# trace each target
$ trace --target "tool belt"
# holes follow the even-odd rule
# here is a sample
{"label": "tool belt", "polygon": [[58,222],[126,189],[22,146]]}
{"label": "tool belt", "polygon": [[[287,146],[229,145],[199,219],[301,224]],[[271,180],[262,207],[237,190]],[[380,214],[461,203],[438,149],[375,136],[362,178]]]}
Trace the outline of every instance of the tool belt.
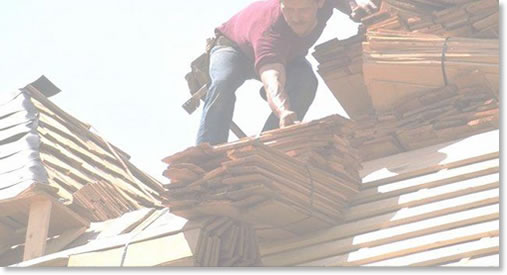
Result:
{"label": "tool belt", "polygon": [[199,57],[192,61],[191,66],[191,71],[185,75],[190,92],[192,95],[200,89],[204,85],[208,84],[210,80],[209,77],[209,65],[210,53],[214,46],[223,46],[238,47],[235,43],[221,34],[215,35],[217,36],[206,39],[205,53],[201,54]]}

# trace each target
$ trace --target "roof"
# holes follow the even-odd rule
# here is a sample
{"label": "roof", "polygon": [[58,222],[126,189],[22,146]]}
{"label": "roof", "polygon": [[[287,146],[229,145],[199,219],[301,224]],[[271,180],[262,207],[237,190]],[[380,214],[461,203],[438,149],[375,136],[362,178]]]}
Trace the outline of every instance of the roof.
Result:
{"label": "roof", "polygon": [[[116,215],[145,206],[154,206],[159,204],[159,192],[163,190],[161,184],[131,164],[127,155],[90,130],[90,126],[78,120],[57,107],[31,84],[21,90],[2,95],[0,122],[2,126],[0,131],[2,152],[0,177],[2,184],[0,191],[0,202],[16,199],[32,189],[40,188],[60,201],[71,207],[76,206],[76,211],[81,211],[77,207],[88,207],[84,190],[113,183],[114,188],[110,192],[119,193],[117,205],[124,207],[124,211],[119,211]],[[93,219],[105,219],[115,217],[109,212],[105,217],[95,212]]]}
{"label": "roof", "polygon": [[44,94],[53,94],[59,90],[46,77],[42,77],[19,91],[2,93],[0,97],[0,210],[2,214],[0,218],[0,254],[10,247],[24,242],[33,202],[42,198],[51,202],[53,206],[51,211],[52,217],[49,222],[49,235],[53,236],[76,227],[86,227],[90,221],[101,221],[118,217],[127,212],[146,207],[161,207],[159,193],[164,190],[159,182],[130,163],[128,155],[108,142],[92,131],[90,126],[69,115],[50,101]]}

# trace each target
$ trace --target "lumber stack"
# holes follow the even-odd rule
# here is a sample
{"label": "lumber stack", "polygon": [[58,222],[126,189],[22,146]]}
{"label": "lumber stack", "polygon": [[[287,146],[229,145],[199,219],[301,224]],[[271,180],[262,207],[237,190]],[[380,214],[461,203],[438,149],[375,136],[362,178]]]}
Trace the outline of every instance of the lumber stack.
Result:
{"label": "lumber stack", "polygon": [[[360,185],[360,177],[358,172],[361,168],[360,160],[358,158],[358,151],[351,146],[349,139],[355,126],[352,121],[338,115],[332,115],[324,118],[306,123],[294,125],[283,129],[277,129],[265,132],[258,138],[259,142],[286,153],[288,155],[302,161],[307,165],[315,167],[324,170],[337,176],[350,183]],[[247,138],[236,142],[217,146],[215,149],[221,151],[228,150],[253,142]]]}
{"label": "lumber stack", "polygon": [[[238,222],[226,217],[221,217],[211,216],[197,221],[202,224],[197,240],[189,241],[193,254],[193,266],[220,267],[234,267],[257,266],[261,265],[259,250],[255,231],[253,227],[245,223]],[[190,230],[185,229],[188,240],[191,240]],[[190,221],[184,228],[192,227],[194,222]]]}
{"label": "lumber stack", "polygon": [[[424,0],[383,0],[380,4],[380,9],[375,13],[363,18],[358,35],[341,41],[334,39],[316,46],[314,55],[319,62],[319,73],[342,106],[353,120],[360,120],[373,115],[378,111],[383,112],[399,102],[390,102],[395,99],[408,95],[415,90],[419,91],[442,87],[446,85],[441,67],[443,62],[449,79],[469,67],[480,68],[486,73],[491,84],[498,86],[498,71],[499,5],[498,0],[457,0],[453,1],[443,0],[428,1]],[[392,35],[396,33],[400,37],[396,40]],[[434,35],[433,39],[423,34]],[[374,50],[374,44],[381,47]],[[360,41],[366,41],[364,45],[360,45]],[[363,50],[364,56],[358,55]]]}
{"label": "lumber stack", "polygon": [[429,34],[410,33],[397,31],[381,30],[366,33],[367,42],[363,43],[364,55],[363,66],[365,83],[368,89],[373,105],[378,113],[387,111],[400,104],[416,92],[444,86],[464,73],[476,70],[483,72],[492,86],[497,90],[499,78],[499,45],[497,39],[455,38],[446,38]]}
{"label": "lumber stack", "polygon": [[473,1],[469,0],[457,1],[436,1],[402,0],[384,0],[382,10],[375,14],[364,19],[363,22],[367,25],[369,30],[384,29],[392,29],[405,30],[411,32],[431,33],[446,37],[453,36],[491,38],[499,38],[499,4],[498,0],[487,0]]}
{"label": "lumber stack", "polygon": [[389,111],[382,113],[377,116],[357,121],[357,127],[351,142],[353,146],[359,148],[361,159],[369,160],[448,141],[499,128],[499,94],[489,86],[484,74],[478,71],[474,71],[459,76],[455,83],[441,88],[417,92],[394,107]]}
{"label": "lumber stack", "polygon": [[[190,219],[208,215],[219,215],[233,218],[258,225],[271,225],[277,227],[284,227],[290,232],[306,231],[328,227],[340,221],[348,198],[359,191],[357,186],[321,169],[310,166],[277,150],[260,143],[255,143],[226,151],[226,158],[217,168],[186,184],[169,184],[166,196],[166,205],[171,207],[171,213]],[[169,167],[164,175],[177,180],[181,178]],[[190,169],[190,163],[185,165]]]}
{"label": "lumber stack", "polygon": [[[330,226],[340,221],[349,198],[359,190],[360,178],[358,172],[360,165],[355,151],[345,137],[336,134],[337,129],[343,129],[342,118],[334,116],[321,120],[282,129],[267,132],[257,139],[244,139],[237,142],[213,147],[205,144],[190,148],[165,159],[169,166],[163,174],[172,181],[166,186],[168,190],[164,196],[166,205],[171,207],[171,213],[190,219],[208,215],[218,215],[230,217],[262,227],[267,233],[269,228],[279,228],[284,232],[296,234]],[[270,239],[276,233],[272,230],[263,237]]]}
{"label": "lumber stack", "polygon": [[364,116],[371,115],[374,111],[363,78],[362,42],[365,40],[365,35],[361,33],[347,39],[341,40],[333,39],[315,47],[315,52],[312,54],[319,63],[318,68],[318,72],[321,76],[336,98],[351,118],[356,119]]}

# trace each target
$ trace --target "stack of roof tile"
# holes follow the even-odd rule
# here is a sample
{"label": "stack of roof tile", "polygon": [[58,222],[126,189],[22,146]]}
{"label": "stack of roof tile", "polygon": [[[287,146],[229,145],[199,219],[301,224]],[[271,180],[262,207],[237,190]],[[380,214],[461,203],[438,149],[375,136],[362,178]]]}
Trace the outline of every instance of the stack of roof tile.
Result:
{"label": "stack of roof tile", "polygon": [[[362,33],[343,40],[333,39],[320,45],[316,46],[313,55],[319,63],[318,72],[332,92],[335,97],[340,103],[350,117],[355,119],[374,114],[374,112],[363,77],[362,42],[366,39]],[[351,94],[349,91],[355,91]]]}
{"label": "stack of roof tile", "polygon": [[[159,192],[165,191],[160,183],[137,168],[128,160],[129,156],[90,130],[90,126],[76,119],[59,108],[45,96],[60,91],[47,78],[43,77],[18,91],[0,93],[0,213],[0,253],[14,245],[23,244],[27,237],[31,237],[29,230],[47,231],[50,237],[86,226],[92,221],[100,221],[118,217],[127,212],[146,207],[161,207]],[[28,226],[40,217],[47,217],[44,221],[34,227]],[[33,206],[35,201],[44,201],[46,208]]]}
{"label": "stack of roof tile", "polygon": [[[328,227],[339,222],[342,217],[348,198],[357,192],[360,181],[358,173],[359,163],[354,151],[343,134],[338,136],[338,129],[345,131],[344,119],[334,116],[318,121],[267,132],[257,139],[244,139],[237,142],[214,147],[204,144],[190,148],[165,159],[170,166],[163,174],[172,180],[165,197],[173,213],[191,219],[206,215],[223,215],[258,225],[263,225],[266,230],[271,226],[287,232],[297,234],[320,228]],[[267,232],[265,238],[274,237]]]}
{"label": "stack of roof tile", "polygon": [[127,157],[102,138],[89,130],[90,127],[79,121],[63,111],[35,89],[30,89],[28,93],[23,93],[16,98],[29,102],[36,108],[34,110],[37,114],[36,123],[32,124],[40,140],[40,155],[42,167],[46,170],[48,184],[57,188],[58,196],[82,215],[88,217],[95,221],[118,217],[122,214],[142,207],[159,205],[159,192],[163,190],[161,184],[151,177],[140,170],[129,162]]}
{"label": "stack of roof tile", "polygon": [[383,0],[378,12],[362,19],[362,25],[357,35],[341,41],[334,39],[317,46],[314,55],[319,62],[319,72],[332,92],[351,118],[358,123],[351,142],[360,151],[361,159],[372,159],[462,137],[467,135],[498,128],[499,60],[498,17],[499,6],[497,0],[482,0],[478,1],[464,0]]}
{"label": "stack of roof tile", "polygon": [[499,76],[499,44],[497,39],[453,38],[446,38],[434,35],[383,30],[385,31],[367,32],[367,42],[363,43],[364,55],[364,79],[374,106],[378,113],[383,113],[400,104],[416,92],[441,87],[454,81],[467,72],[478,70],[484,73],[487,79],[491,82],[491,86],[498,86]]}
{"label": "stack of roof tile", "polygon": [[370,160],[443,142],[499,128],[499,97],[497,91],[493,91],[482,73],[475,71],[458,78],[455,83],[444,87],[415,93],[410,97],[401,102],[395,107],[375,117],[367,118],[358,121],[356,130],[351,139],[351,144],[359,149],[360,155],[363,160]]}
{"label": "stack of roof tile", "polygon": [[[335,39],[316,46],[314,55],[319,62],[319,72],[332,92],[352,119],[360,119],[378,112],[378,97],[398,97],[401,91],[392,91],[392,86],[398,87],[400,82],[406,83],[404,89],[427,89],[443,86],[442,66],[448,70],[447,75],[457,74],[456,70],[471,67],[485,69],[492,83],[498,83],[498,20],[499,4],[497,0],[428,1],[424,0],[383,0],[379,11],[361,20],[363,24],[358,35],[341,41]],[[361,54],[364,47],[365,54],[364,69]],[[481,38],[486,40],[463,39],[455,37]],[[406,52],[396,52],[401,48],[412,55],[400,55]],[[369,41],[362,47],[359,43],[366,40],[366,34]],[[422,35],[425,33],[435,35],[434,37]],[[372,66],[373,60],[377,60],[376,66]],[[375,45],[384,47],[373,49]],[[408,74],[413,79],[405,79]],[[401,62],[405,62],[403,66],[398,66]],[[433,63],[434,67],[427,70]],[[428,80],[432,85],[428,87]],[[378,94],[374,90],[381,90]]]}
{"label": "stack of roof tile", "polygon": [[433,1],[408,0],[383,0],[382,10],[362,20],[367,25],[369,30],[384,29],[391,29],[404,30],[410,32],[430,33],[448,37],[461,36],[470,37],[493,38],[498,38],[499,34],[498,24],[499,16],[499,4],[498,0],[491,0]]}

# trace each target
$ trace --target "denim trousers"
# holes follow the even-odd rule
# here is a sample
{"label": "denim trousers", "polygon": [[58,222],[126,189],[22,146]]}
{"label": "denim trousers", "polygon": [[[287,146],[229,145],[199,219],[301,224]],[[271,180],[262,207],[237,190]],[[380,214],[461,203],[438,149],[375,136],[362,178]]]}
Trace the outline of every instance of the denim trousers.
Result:
{"label": "denim trousers", "polygon": [[[229,131],[233,116],[236,97],[235,92],[246,80],[253,79],[258,79],[255,72],[253,62],[249,59],[239,49],[229,46],[216,45],[210,52],[210,65],[209,69],[210,81],[208,88],[208,92],[206,96],[196,143],[208,143],[215,145],[228,142]],[[291,108],[297,115],[300,121],[303,119],[314,99],[317,89],[318,81],[311,65],[305,57],[301,57],[289,63],[286,67],[286,85],[285,90],[288,96]],[[267,119],[262,131],[266,131],[279,128],[279,118],[272,112]]]}

